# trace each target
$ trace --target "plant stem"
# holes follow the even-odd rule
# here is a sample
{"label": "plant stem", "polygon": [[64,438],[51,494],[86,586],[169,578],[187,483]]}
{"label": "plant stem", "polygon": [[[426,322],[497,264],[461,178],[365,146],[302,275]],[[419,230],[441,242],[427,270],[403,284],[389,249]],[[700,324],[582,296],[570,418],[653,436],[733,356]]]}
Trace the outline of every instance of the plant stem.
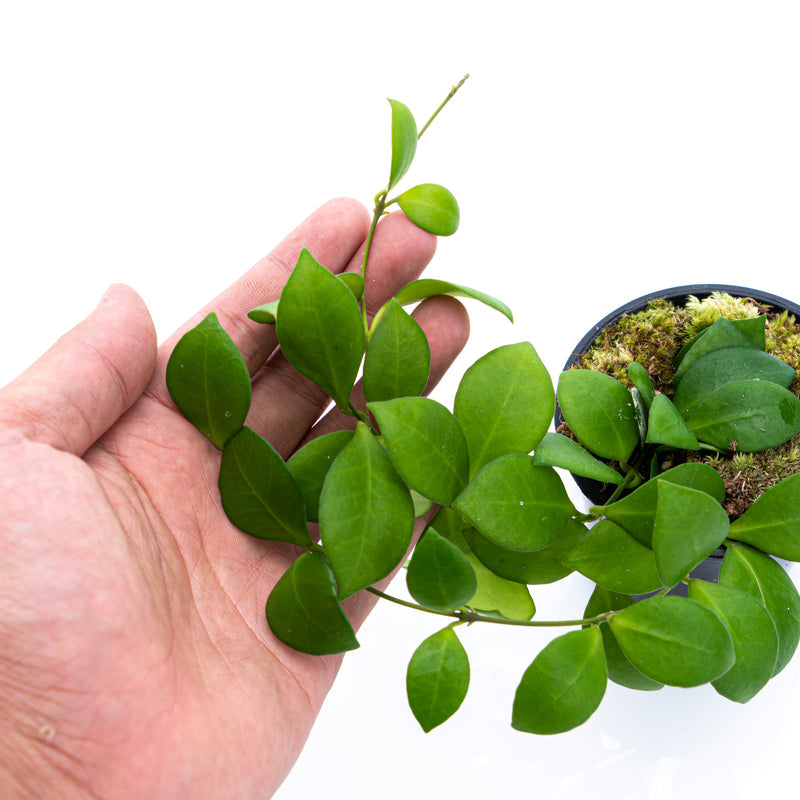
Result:
{"label": "plant stem", "polygon": [[454,96],[469,77],[467,73],[459,82],[459,83],[452,87],[449,93],[442,102],[429,119],[418,132],[418,141],[430,125],[446,105]]}

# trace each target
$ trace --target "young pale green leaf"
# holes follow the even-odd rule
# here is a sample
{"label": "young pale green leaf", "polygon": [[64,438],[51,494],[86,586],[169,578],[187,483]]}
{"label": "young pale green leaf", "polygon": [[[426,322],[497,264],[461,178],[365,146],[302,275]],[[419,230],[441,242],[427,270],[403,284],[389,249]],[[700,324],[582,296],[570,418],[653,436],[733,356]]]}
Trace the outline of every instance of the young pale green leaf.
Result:
{"label": "young pale green leaf", "polygon": [[260,305],[248,311],[247,316],[254,321],[263,324],[276,324],[279,300],[275,300]]}
{"label": "young pale green leaf", "polygon": [[424,497],[413,489],[409,489],[414,509],[415,518],[418,518],[428,513],[434,504],[429,498]]}
{"label": "young pale green leaf", "polygon": [[358,272],[345,272],[337,275],[336,277],[347,286],[353,295],[356,301],[360,301],[363,296],[365,288],[365,283],[363,277]]}
{"label": "young pale green leaf", "polygon": [[729,520],[724,508],[712,497],[702,491],[671,483],[662,479],[657,481],[657,499],[652,541],[652,547],[659,576],[665,588],[676,585],[724,542],[729,530]]}
{"label": "young pale green leaf", "polygon": [[697,686],[717,679],[730,669],[736,659],[732,639],[726,627],[715,613],[693,600],[676,596],[655,596],[624,609],[610,618],[609,624],[625,656],[643,674],[658,682],[673,686],[688,687]]}
{"label": "young pale green leaf", "polygon": [[222,449],[228,439],[241,429],[250,407],[251,385],[247,367],[239,350],[219,323],[216,314],[211,313],[178,341],[170,357],[166,369],[166,383],[173,401],[186,418],[211,440],[217,448]]}
{"label": "young pale green leaf", "polygon": [[562,372],[558,382],[558,402],[565,420],[579,441],[591,451],[602,458],[626,462],[640,441],[638,425],[635,419],[633,402],[630,391],[617,380],[608,375],[590,370],[576,369]]}
{"label": "young pale green leaf", "polygon": [[244,532],[259,538],[305,545],[311,544],[312,540],[307,529],[305,507],[301,490],[283,459],[268,442],[249,428],[244,427],[228,441],[223,449],[218,482],[222,505],[230,521]]}
{"label": "young pale green leaf", "polygon": [[404,214],[417,226],[430,233],[437,236],[450,236],[459,228],[460,212],[458,204],[453,194],[443,186],[431,183],[427,183],[414,186],[398,196],[397,201]]}
{"label": "young pale green leaf", "polygon": [[534,464],[541,466],[549,466],[563,468],[576,475],[585,477],[605,483],[619,485],[623,477],[615,470],[605,463],[597,459],[578,443],[564,435],[549,431],[544,437],[537,447],[534,456]]}
{"label": "young pale green leaf", "polygon": [[498,311],[513,322],[513,315],[509,308],[498,299],[479,291],[443,280],[422,278],[409,283],[395,295],[395,299],[402,305],[414,304],[430,297],[441,295],[445,295],[475,299]]}
{"label": "young pale green leaf", "polygon": [[452,628],[448,627],[425,639],[413,654],[407,669],[406,683],[408,700],[413,714],[426,733],[444,722],[458,710],[467,693],[470,677],[469,661],[466,651]]}
{"label": "young pale green leaf", "polygon": [[746,380],[726,384],[694,403],[687,411],[686,421],[698,439],[724,451],[756,452],[782,444],[800,431],[800,399],[780,385],[764,381]]}
{"label": "young pale green leaf", "polygon": [[638,390],[646,408],[649,410],[655,396],[655,390],[651,379],[644,366],[633,360],[628,367],[628,374],[631,381]]}
{"label": "young pale green leaf", "polygon": [[624,498],[609,505],[592,507],[592,512],[605,516],[619,524],[641,543],[649,547],[652,545],[652,538],[656,504],[657,482],[663,480],[702,491],[714,498],[720,504],[724,501],[726,493],[724,482],[718,472],[708,464],[689,462],[664,472],[655,479],[646,482]]}
{"label": "young pale green leaf", "polygon": [[295,368],[326,391],[339,407],[346,408],[364,353],[365,337],[363,323],[358,304],[349,288],[315,260],[308,251],[304,249],[282,292],[276,326],[276,333],[283,353]]}
{"label": "young pale green leaf", "polygon": [[715,690],[728,699],[742,703],[749,701],[763,688],[772,676],[778,653],[778,638],[775,626],[770,615],[760,602],[742,590],[716,583],[693,579],[689,582],[688,596],[711,609],[723,621],[732,637],[735,654],[735,663],[726,673],[712,682]]}
{"label": "young pale green leaf", "polygon": [[466,556],[458,547],[429,528],[416,547],[408,566],[406,578],[408,590],[417,603],[434,610],[449,612],[466,605],[473,597],[477,589],[477,581],[474,570]]}
{"label": "young pale green leaf", "polygon": [[552,468],[534,466],[531,456],[512,454],[496,459],[482,469],[452,504],[453,508],[463,515],[480,533],[496,545],[510,550],[525,551],[539,550],[554,541],[563,530],[567,522],[576,512],[559,477]]}
{"label": "young pale green leaf", "polygon": [[468,478],[469,468],[467,445],[462,430],[453,416],[445,407],[432,399],[420,397],[407,397],[368,403],[367,407],[379,424],[384,443],[397,470],[409,486],[424,496],[437,503],[449,505],[465,486]]}
{"label": "young pale green leaf", "polygon": [[593,526],[589,533],[566,558],[565,564],[601,586],[612,591],[627,594],[644,594],[663,587],[656,568],[653,551],[639,542],[617,524],[608,519],[603,519]]}
{"label": "young pale green leaf", "polygon": [[306,510],[306,516],[309,522],[318,522],[319,506],[319,498],[325,478],[335,458],[353,437],[353,430],[341,430],[325,434],[307,442],[288,459],[287,464],[301,490]]}
{"label": "young pale green leaf", "polygon": [[410,110],[403,103],[389,98],[392,111],[391,131],[392,135],[392,153],[390,174],[387,192],[391,190],[401,179],[405,174],[413,161],[416,152],[418,133],[416,122]]}
{"label": "young pale green leaf", "polygon": [[789,663],[800,641],[800,596],[792,580],[776,561],[761,551],[747,545],[734,543],[728,546],[719,572],[719,582],[745,591],[762,603],[770,615],[776,627],[778,638],[778,654],[773,674],[778,673]]}
{"label": "young pale green leaf", "polygon": [[533,552],[523,552],[505,549],[493,543],[472,527],[465,528],[463,535],[472,553],[489,569],[497,575],[507,580],[528,584],[548,584],[562,579],[573,571],[571,567],[565,566],[564,561],[569,553],[588,534],[585,526],[576,520],[570,518],[559,536],[550,544],[544,548]]}
{"label": "young pale green leaf", "polygon": [[554,391],[548,372],[532,345],[526,342],[498,347],[483,356],[467,369],[459,384],[454,403],[454,414],[465,434],[469,451],[471,475],[475,475],[482,467],[500,456],[515,453],[530,453],[539,443],[549,427],[554,411]]}
{"label": "young pale green leaf", "polygon": [[512,717],[512,727],[520,731],[541,734],[555,734],[570,730],[584,723],[596,710],[603,698],[607,683],[607,672],[602,637],[597,627],[591,627],[565,634],[551,641],[539,654],[525,672],[515,694]]}
{"label": "young pale green leaf", "polygon": [[731,524],[729,535],[731,539],[747,543],[769,554],[792,561],[800,561],[800,474],[795,474],[774,485],[760,496],[745,513]]}
{"label": "young pale green leaf", "polygon": [[726,384],[746,380],[755,380],[772,382],[788,389],[795,375],[795,370],[784,362],[772,355],[760,350],[744,347],[734,347],[713,351],[697,360],[687,372],[675,391],[674,402],[680,413],[686,416],[693,405],[700,400]]}
{"label": "young pale green leaf", "polygon": [[[618,684],[638,691],[652,691],[661,689],[664,685],[645,676],[635,668],[623,653],[609,625],[604,623],[600,625],[609,679]],[[621,610],[637,602],[627,594],[621,594],[596,586],[584,612],[584,618],[590,619],[610,611]]]}
{"label": "young pale green leaf", "polygon": [[384,449],[365,425],[360,422],[353,438],[333,462],[323,485],[319,503],[320,536],[338,585],[338,597],[342,599],[388,575],[404,557],[411,540],[414,516],[414,508],[407,488],[392,465]]}
{"label": "young pale green leaf", "polygon": [[696,450],[700,448],[697,439],[672,402],[665,394],[659,394],[654,397],[649,412],[646,440],[647,444],[661,444],[676,448],[688,450]]}
{"label": "young pale green leaf", "polygon": [[366,399],[371,402],[421,394],[426,386],[430,370],[430,350],[426,336],[419,325],[402,307],[396,300],[392,300],[375,329],[367,345],[363,373],[363,388]]}
{"label": "young pale green leaf", "polygon": [[337,599],[335,583],[330,569],[321,554],[306,552],[299,557],[280,579],[271,592],[266,605],[266,616],[271,629],[278,639],[298,651],[314,655],[326,655],[356,649],[359,645],[352,628]]}
{"label": "young pale green leaf", "polygon": [[478,611],[516,620],[529,620],[535,615],[535,606],[527,586],[518,582],[504,579],[485,567],[472,553],[468,553],[467,557],[474,569],[477,580],[477,589],[469,604],[470,607]]}

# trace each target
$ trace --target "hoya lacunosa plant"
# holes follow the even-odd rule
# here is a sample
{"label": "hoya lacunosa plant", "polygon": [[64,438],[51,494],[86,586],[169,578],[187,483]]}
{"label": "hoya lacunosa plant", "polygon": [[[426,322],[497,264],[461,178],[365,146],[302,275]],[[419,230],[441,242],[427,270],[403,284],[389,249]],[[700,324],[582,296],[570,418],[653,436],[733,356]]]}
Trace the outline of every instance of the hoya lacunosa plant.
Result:
{"label": "hoya lacunosa plant", "polygon": [[[437,235],[451,235],[459,225],[458,205],[449,190],[426,183],[392,194],[412,163],[421,131],[407,106],[391,100],[392,148],[388,184],[378,193],[361,275],[334,275],[304,249],[279,298],[250,311],[252,321],[275,326],[281,350],[297,370],[320,386],[352,421],[352,427],[311,440],[286,460],[244,423],[250,404],[250,379],[241,354],[212,314],[182,338],[166,369],[169,390],[180,411],[221,450],[219,500],[232,523],[245,535],[297,545],[297,558],[265,599],[268,625],[291,648],[321,656],[359,647],[341,602],[364,590],[441,619],[443,627],[419,645],[407,666],[407,690],[411,711],[427,732],[455,713],[469,689],[468,623],[569,628],[543,648],[521,677],[511,711],[511,724],[520,731],[548,734],[570,730],[588,719],[601,702],[609,679],[639,691],[711,683],[722,694],[741,703],[752,697],[790,658],[800,637],[800,599],[792,583],[770,554],[800,560],[800,476],[791,476],[770,490],[732,525],[723,508],[725,489],[719,474],[708,464],[687,462],[663,471],[664,452],[774,446],[800,430],[800,401],[786,388],[794,370],[763,352],[762,327],[724,322],[689,345],[682,355],[680,383],[672,401],[654,391],[644,368],[631,367],[634,392],[615,379],[586,369],[562,374],[558,399],[573,436],[548,433],[556,404],[553,383],[531,343],[503,345],[479,359],[461,378],[452,410],[421,394],[428,378],[429,350],[425,335],[404,307],[439,293],[478,299],[511,318],[509,308],[489,295],[448,282],[424,279],[407,284],[369,320],[363,295],[372,233],[384,210],[396,203],[415,224]],[[576,570],[596,584],[590,598],[560,620],[538,620],[531,588],[562,579]],[[554,466],[618,486],[608,503],[583,512],[575,508]],[[718,583],[688,578],[694,568],[720,546],[726,548]],[[409,599],[389,596],[374,585],[404,564]],[[358,409],[350,397],[360,375],[367,409]],[[431,519],[410,554],[415,518]],[[688,598],[669,593],[688,580]]]}

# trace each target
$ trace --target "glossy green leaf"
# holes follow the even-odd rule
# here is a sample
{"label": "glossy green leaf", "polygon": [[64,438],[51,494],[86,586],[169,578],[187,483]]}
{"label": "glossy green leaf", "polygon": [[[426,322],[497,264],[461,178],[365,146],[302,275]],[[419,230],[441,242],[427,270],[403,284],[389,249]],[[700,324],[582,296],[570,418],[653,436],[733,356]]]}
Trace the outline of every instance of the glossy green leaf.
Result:
{"label": "glossy green leaf", "polygon": [[222,449],[228,439],[241,429],[250,407],[251,385],[247,367],[239,350],[219,323],[216,314],[211,313],[178,341],[170,357],[166,369],[166,383],[173,401],[188,420],[212,441],[217,448]]}
{"label": "glossy green leaf", "polygon": [[656,505],[658,481],[665,480],[671,483],[696,489],[704,492],[714,498],[720,504],[724,502],[726,491],[724,483],[718,472],[708,464],[696,463],[685,463],[662,473],[655,479],[648,481],[622,499],[606,506],[595,506],[590,509],[592,513],[606,516],[619,524],[639,541],[649,547],[651,547]]}
{"label": "glossy green leaf", "polygon": [[475,299],[498,311],[513,322],[513,315],[509,308],[498,299],[479,291],[443,280],[423,278],[409,283],[395,295],[395,299],[402,305],[414,304],[430,297],[441,295],[447,295]]}
{"label": "glossy green leaf", "polygon": [[698,565],[722,544],[728,534],[729,522],[725,509],[712,497],[702,491],[671,483],[663,479],[657,481],[657,500],[652,541],[652,546],[659,575],[664,586],[669,587],[675,586]]}
{"label": "glossy green leaf", "polygon": [[380,401],[399,397],[420,395],[426,386],[430,370],[430,350],[426,336],[417,322],[393,299],[375,329],[367,345],[363,373],[363,389],[367,401]]}
{"label": "glossy green leaf", "polygon": [[466,605],[473,597],[477,589],[477,581],[474,570],[466,556],[457,546],[441,536],[434,529],[428,529],[416,547],[408,566],[406,579],[409,592],[417,603],[431,609],[446,612],[452,611]]}
{"label": "glossy green leaf", "polygon": [[247,312],[247,316],[254,321],[263,324],[275,324],[276,322],[279,303],[279,299],[259,305]]}
{"label": "glossy green leaf", "polygon": [[469,604],[471,608],[484,613],[498,615],[508,619],[529,620],[535,615],[535,606],[527,586],[519,582],[507,580],[495,574],[484,566],[472,553],[468,553],[467,557],[474,569],[477,581],[477,589]]}
{"label": "glossy green leaf", "polygon": [[531,457],[523,455],[506,455],[493,461],[481,470],[452,504],[481,534],[495,544],[508,549],[522,551],[538,550],[553,542],[559,535],[568,521],[576,512],[559,477],[552,468],[535,466]]}
{"label": "glossy green leaf", "polygon": [[575,475],[586,477],[605,483],[618,484],[622,482],[622,475],[605,463],[597,459],[578,443],[566,436],[555,432],[548,432],[537,447],[534,456],[534,464],[541,466],[551,466],[565,469]]}
{"label": "glossy green leaf", "polygon": [[358,304],[349,288],[315,260],[308,251],[304,249],[282,292],[276,326],[276,333],[283,353],[295,368],[326,391],[340,407],[346,408],[363,356],[365,340],[363,323]]}
{"label": "glossy green leaf", "polygon": [[354,272],[344,272],[338,274],[336,277],[346,285],[353,295],[356,300],[360,301],[363,296],[365,288],[365,283],[363,278],[360,273]]}
{"label": "glossy green leaf", "polygon": [[564,561],[568,554],[588,534],[585,526],[576,520],[570,519],[558,537],[546,547],[536,551],[524,552],[505,549],[493,543],[472,527],[464,528],[463,536],[473,554],[489,569],[497,575],[508,580],[528,584],[548,584],[560,580],[573,572],[571,567],[565,566]]}
{"label": "glossy green leaf", "polygon": [[607,683],[607,673],[601,634],[595,626],[565,634],[551,641],[539,654],[525,672],[516,692],[513,706],[512,727],[520,731],[541,734],[555,734],[570,730],[584,723],[596,710],[603,698]]}
{"label": "glossy green leaf", "polygon": [[787,364],[774,356],[760,350],[742,347],[716,350],[700,358],[686,373],[684,378],[676,389],[674,400],[676,407],[685,416],[694,403],[726,384],[744,380],[756,380],[772,382],[788,389],[795,375],[795,370]]}
{"label": "glossy green leaf", "polygon": [[638,427],[635,419],[633,402],[630,391],[613,377],[590,370],[576,369],[562,372],[558,382],[558,402],[565,420],[580,442],[599,457],[623,462],[628,460],[640,440]]}
{"label": "glossy green leaf", "polygon": [[338,597],[342,599],[388,575],[404,557],[411,540],[414,516],[413,504],[407,488],[392,465],[384,449],[365,425],[360,422],[353,438],[334,461],[323,484],[319,505],[319,518],[321,539],[338,585]]}
{"label": "glossy green leaf", "polygon": [[635,361],[629,364],[628,369],[628,375],[632,382],[639,392],[647,409],[649,410],[655,395],[654,387],[651,379],[644,366]]}
{"label": "glossy green leaf", "polygon": [[729,535],[731,539],[747,543],[769,554],[792,561],[800,561],[800,474],[795,474],[783,480],[766,491],[756,500],[746,512],[731,524]]}
{"label": "glossy green leaf", "polygon": [[729,544],[719,572],[719,582],[740,589],[748,593],[765,606],[776,627],[778,638],[778,654],[773,674],[778,673],[789,663],[800,641],[800,596],[792,580],[775,560],[761,551],[744,544]]}
{"label": "glossy green leaf", "polygon": [[684,687],[697,686],[717,679],[733,665],[735,656],[732,639],[727,629],[717,615],[696,601],[676,596],[656,596],[626,608],[610,618],[609,624],[624,654],[638,670],[655,681],[669,685]]}
{"label": "glossy green leaf", "polygon": [[319,498],[325,478],[335,458],[353,437],[353,430],[341,430],[325,434],[309,441],[299,449],[288,459],[287,464],[301,490],[306,508],[306,516],[309,522],[318,522],[319,506]]}
{"label": "glossy green leaf", "polygon": [[777,446],[788,440],[800,430],[800,399],[780,385],[764,381],[747,380],[726,384],[694,403],[687,411],[686,421],[699,440],[708,443],[721,450],[736,450],[744,452],[755,452]]}
{"label": "glossy green leaf", "polygon": [[502,346],[486,354],[467,369],[459,384],[454,403],[454,414],[464,432],[468,446],[470,461],[470,474],[474,475],[485,465],[499,456],[515,453],[529,453],[540,443],[552,420],[554,411],[554,392],[549,374],[532,345],[526,341],[522,343]]}
{"label": "glossy green leaf", "polygon": [[392,111],[391,129],[392,135],[392,153],[390,175],[387,191],[391,190],[401,179],[405,174],[413,161],[416,151],[418,136],[416,121],[408,107],[396,100],[389,99]]}
{"label": "glossy green leaf", "polygon": [[314,655],[326,655],[356,649],[359,645],[352,628],[337,599],[335,582],[331,571],[321,554],[306,552],[300,556],[279,580],[271,592],[266,605],[266,616],[271,629],[277,638],[295,650]]}
{"label": "glossy green leaf", "polygon": [[671,400],[666,395],[660,394],[654,397],[650,410],[647,431],[646,442],[650,444],[661,444],[676,448],[688,450],[696,450],[700,448],[697,439]]}
{"label": "glossy green leaf", "polygon": [[772,677],[778,653],[778,638],[775,626],[770,615],[760,602],[742,590],[716,583],[693,579],[689,584],[688,597],[708,607],[723,621],[732,637],[735,654],[735,663],[727,672],[711,683],[721,695],[736,702],[745,703],[754,697]]}
{"label": "glossy green leaf", "polygon": [[436,236],[449,236],[456,232],[459,226],[460,218],[460,210],[455,197],[450,191],[441,185],[430,183],[417,185],[403,192],[397,199],[398,204],[404,213],[415,225]]}
{"label": "glossy green leaf", "polygon": [[434,529],[441,536],[458,547],[463,552],[469,552],[469,547],[464,539],[463,533],[466,524],[460,514],[448,506],[441,506],[429,524],[428,529]]}
{"label": "glossy green leaf", "polygon": [[408,666],[406,679],[407,697],[413,714],[426,733],[445,721],[457,711],[467,694],[470,677],[469,661],[466,651],[452,628],[448,627],[425,639],[414,653]]}
{"label": "glossy green leaf", "polygon": [[627,594],[644,594],[662,587],[656,567],[653,551],[639,542],[617,524],[607,519],[603,519],[593,526],[589,533],[567,557],[565,563],[599,585],[612,591]]}
{"label": "glossy green leaf", "polygon": [[455,496],[459,494],[467,482],[469,467],[467,447],[463,432],[452,414],[443,406],[432,399],[419,397],[407,397],[371,403],[367,406],[379,424],[384,443],[396,468],[408,485],[421,494],[437,503],[449,505]]}
{"label": "glossy green leaf", "polygon": [[[652,691],[662,689],[664,684],[645,676],[635,668],[623,653],[610,627],[606,622],[599,626],[603,639],[603,647],[605,654],[609,679],[618,684],[638,691]],[[596,586],[584,612],[584,617],[589,619],[613,610],[621,610],[637,602],[627,594],[621,594]]]}

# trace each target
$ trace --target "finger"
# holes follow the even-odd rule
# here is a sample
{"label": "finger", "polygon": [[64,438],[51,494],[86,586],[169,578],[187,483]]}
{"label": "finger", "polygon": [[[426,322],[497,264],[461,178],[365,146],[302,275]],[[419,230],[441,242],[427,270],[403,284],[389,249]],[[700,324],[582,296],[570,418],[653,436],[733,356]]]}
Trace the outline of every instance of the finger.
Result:
{"label": "finger", "polygon": [[[330,400],[320,388],[295,371],[280,351],[276,351],[254,382],[249,424],[284,454],[290,453],[318,418]],[[374,311],[405,284],[419,276],[435,253],[436,239],[413,224],[401,212],[385,217],[378,226],[373,240],[368,271],[367,306],[369,311]],[[348,269],[360,270],[361,250],[354,257]]]}
{"label": "finger", "polygon": [[152,375],[156,357],[156,333],[148,311],[139,295],[125,285],[115,285],[110,288],[92,313],[63,337],[34,364],[0,392],[0,428],[5,436],[23,436],[81,456],[140,396]]}
{"label": "finger", "polygon": [[164,378],[167,360],[179,338],[211,312],[216,313],[223,328],[227,331],[242,353],[252,375],[257,371],[277,345],[273,326],[256,324],[246,317],[248,311],[257,306],[277,299],[303,248],[307,248],[317,260],[335,273],[341,272],[348,266],[366,237],[370,217],[365,208],[355,200],[340,198],[328,202],[314,212],[273,250],[220,295],[199,312],[161,345],[154,379],[147,392],[164,403],[170,404]]}

